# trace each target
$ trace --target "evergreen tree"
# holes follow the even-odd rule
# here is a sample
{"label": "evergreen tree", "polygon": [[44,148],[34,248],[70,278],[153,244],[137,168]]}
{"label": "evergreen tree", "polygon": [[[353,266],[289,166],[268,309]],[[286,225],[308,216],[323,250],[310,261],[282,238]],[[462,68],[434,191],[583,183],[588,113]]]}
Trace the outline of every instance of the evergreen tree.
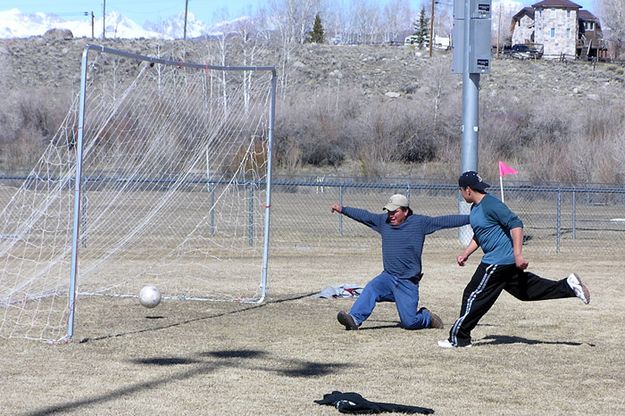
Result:
{"label": "evergreen tree", "polygon": [[424,47],[425,43],[429,41],[429,20],[426,15],[425,7],[423,5],[419,15],[419,19],[414,23],[415,33],[412,35],[416,37],[416,42],[415,42],[420,49]]}
{"label": "evergreen tree", "polygon": [[316,14],[315,20],[313,26],[312,32],[309,32],[309,42],[314,43],[325,43],[325,36],[323,26],[319,14]]}

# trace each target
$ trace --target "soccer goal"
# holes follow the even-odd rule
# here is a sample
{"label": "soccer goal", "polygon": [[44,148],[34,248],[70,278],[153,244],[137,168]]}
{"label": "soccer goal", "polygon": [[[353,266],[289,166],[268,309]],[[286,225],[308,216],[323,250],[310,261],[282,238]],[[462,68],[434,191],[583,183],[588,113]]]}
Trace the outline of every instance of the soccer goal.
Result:
{"label": "soccer goal", "polygon": [[88,297],[110,297],[111,301],[137,296],[143,285],[157,285],[165,300],[222,300],[260,302],[266,297],[271,196],[272,135],[275,111],[276,74],[273,67],[224,67],[191,63],[151,57],[89,44],[82,55],[81,90],[64,121],[38,163],[0,212],[0,337],[23,337],[54,341],[73,337],[81,302]]}

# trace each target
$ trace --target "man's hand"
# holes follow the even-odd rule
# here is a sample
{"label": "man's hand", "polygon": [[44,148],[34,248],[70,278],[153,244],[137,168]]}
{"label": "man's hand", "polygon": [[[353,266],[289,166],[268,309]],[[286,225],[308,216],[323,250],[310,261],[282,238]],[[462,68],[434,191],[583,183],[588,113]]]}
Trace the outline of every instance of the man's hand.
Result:
{"label": "man's hand", "polygon": [[461,253],[457,258],[457,262],[460,267],[464,266],[469,257],[469,256],[464,253]]}
{"label": "man's hand", "polygon": [[331,212],[333,212],[342,213],[342,206],[340,204],[336,203],[335,203],[331,205]]}
{"label": "man's hand", "polygon": [[528,262],[524,259],[522,255],[515,255],[515,261],[516,267],[522,270],[523,270],[527,269],[528,265]]}

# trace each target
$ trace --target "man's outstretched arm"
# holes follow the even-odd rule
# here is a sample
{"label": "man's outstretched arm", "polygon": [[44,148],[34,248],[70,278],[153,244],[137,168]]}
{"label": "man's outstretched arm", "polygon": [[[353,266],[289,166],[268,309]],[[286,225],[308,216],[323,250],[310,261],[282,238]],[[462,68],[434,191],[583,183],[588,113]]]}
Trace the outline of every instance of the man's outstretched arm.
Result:
{"label": "man's outstretched arm", "polygon": [[427,228],[426,233],[430,233],[434,232],[438,230],[452,228],[460,227],[469,224],[469,215],[445,215],[447,216],[430,217]]}
{"label": "man's outstretched arm", "polygon": [[378,231],[380,225],[383,220],[386,216],[385,215],[377,214],[372,213],[363,209],[342,206],[337,203],[331,204],[331,212],[336,212],[344,215],[373,229]]}

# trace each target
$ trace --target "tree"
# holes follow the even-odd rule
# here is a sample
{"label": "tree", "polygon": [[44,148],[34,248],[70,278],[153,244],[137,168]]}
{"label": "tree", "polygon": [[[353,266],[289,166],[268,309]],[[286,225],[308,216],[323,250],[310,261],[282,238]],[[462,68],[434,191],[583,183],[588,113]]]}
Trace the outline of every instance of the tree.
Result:
{"label": "tree", "polygon": [[317,12],[315,19],[312,30],[309,34],[309,43],[325,43],[325,38],[324,29],[321,20],[320,16]]}
{"label": "tree", "polygon": [[409,0],[390,0],[384,7],[382,11],[382,27],[385,42],[403,42],[403,38],[400,39],[400,35],[404,37],[407,32],[410,32],[413,23],[411,19],[412,13]]}
{"label": "tree", "polygon": [[610,28],[609,40],[613,42],[615,58],[619,58],[623,45],[625,42],[625,2],[622,0],[599,0],[598,2],[600,7],[601,15],[604,25]]}
{"label": "tree", "polygon": [[423,48],[425,44],[429,38],[429,20],[426,15],[425,7],[423,5],[419,15],[419,19],[414,24],[415,31],[413,35],[416,39],[415,43],[416,43],[419,49]]}

